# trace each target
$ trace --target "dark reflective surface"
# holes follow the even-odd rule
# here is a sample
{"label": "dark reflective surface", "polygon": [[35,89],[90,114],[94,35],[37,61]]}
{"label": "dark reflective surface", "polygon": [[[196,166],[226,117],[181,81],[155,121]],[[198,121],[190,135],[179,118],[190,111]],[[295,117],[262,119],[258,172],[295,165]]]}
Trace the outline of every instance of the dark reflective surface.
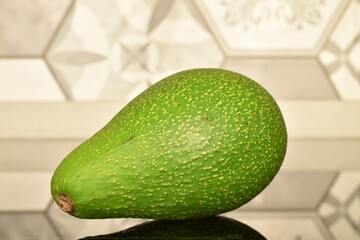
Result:
{"label": "dark reflective surface", "polygon": [[146,222],[121,231],[105,235],[91,236],[83,238],[81,239],[84,240],[127,239],[220,239],[260,240],[267,239],[255,230],[247,225],[236,220],[224,217],[210,217],[212,218],[207,218],[195,220],[172,221],[160,220]]}

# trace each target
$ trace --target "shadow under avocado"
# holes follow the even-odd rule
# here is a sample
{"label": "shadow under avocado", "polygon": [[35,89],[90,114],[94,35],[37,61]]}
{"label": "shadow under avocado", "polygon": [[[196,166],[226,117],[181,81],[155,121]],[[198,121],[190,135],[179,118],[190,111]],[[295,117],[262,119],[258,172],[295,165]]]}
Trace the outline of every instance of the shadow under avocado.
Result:
{"label": "shadow under avocado", "polygon": [[176,221],[164,220],[158,220],[146,222],[118,232],[104,235],[94,236],[82,238],[84,240],[122,239],[169,239],[173,240],[178,239],[218,239],[216,240],[225,239],[256,240],[266,240],[266,238],[252,228],[243,223],[229,218],[216,216],[218,217],[212,217],[194,220],[180,220]]}

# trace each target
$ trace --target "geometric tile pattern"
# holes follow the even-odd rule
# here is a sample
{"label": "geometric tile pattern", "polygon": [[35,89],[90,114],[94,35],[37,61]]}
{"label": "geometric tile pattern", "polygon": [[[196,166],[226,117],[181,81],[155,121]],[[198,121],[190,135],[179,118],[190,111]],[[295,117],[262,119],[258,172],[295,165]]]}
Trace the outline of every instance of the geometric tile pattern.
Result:
{"label": "geometric tile pattern", "polygon": [[346,239],[353,240],[360,239],[360,172],[342,172],[337,178],[326,197],[319,207],[318,211],[325,224],[336,239]]}
{"label": "geometric tile pattern", "polygon": [[[49,188],[51,174],[59,161],[113,113],[117,106],[121,106],[142,91],[167,75],[185,69],[199,67],[219,67],[234,70],[254,78],[271,93],[285,110],[290,139],[287,158],[281,171],[265,190],[245,206],[224,215],[250,225],[269,239],[312,239],[347,240],[360,239],[360,218],[359,111],[357,102],[360,98],[360,0],[320,0],[316,1],[298,0],[240,0],[187,1],[175,0],[110,0],[106,1],[86,0],[38,1],[0,0],[0,193],[0,239],[73,239],[119,231],[147,220],[141,219],[86,220],[74,218],[62,212],[51,199]],[[95,113],[101,115],[88,120]]]}
{"label": "geometric tile pattern", "polygon": [[353,0],[346,10],[344,14],[333,31],[331,35],[323,49],[320,53],[319,58],[334,85],[342,99],[350,99],[348,100],[360,99],[360,27],[359,29],[360,21],[360,17],[359,13],[360,9],[360,2]]}
{"label": "geometric tile pattern", "polygon": [[[153,83],[172,73],[189,68],[202,67],[218,67],[222,60],[222,54],[214,39],[204,26],[199,22],[188,4],[183,1],[159,1],[156,5],[154,2],[137,0],[129,2],[110,0],[98,5],[97,1],[89,0],[81,0],[76,2],[73,10],[60,30],[47,55],[47,59],[51,67],[63,86],[69,98],[76,100],[117,99],[130,100]],[[192,38],[187,36],[191,30]]]}

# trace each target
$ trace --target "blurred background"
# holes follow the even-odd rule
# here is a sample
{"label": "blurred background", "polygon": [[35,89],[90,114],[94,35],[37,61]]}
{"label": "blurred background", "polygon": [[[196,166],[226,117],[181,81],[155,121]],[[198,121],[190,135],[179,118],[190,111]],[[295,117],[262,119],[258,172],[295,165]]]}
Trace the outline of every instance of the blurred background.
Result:
{"label": "blurred background", "polygon": [[75,147],[102,127],[131,99],[163,77],[181,70],[199,67],[212,67],[234,70],[250,77],[265,87],[278,102],[286,120],[289,135],[288,152],[281,171],[267,189],[247,205],[225,215],[248,224],[269,239],[318,240],[322,239],[341,240],[360,240],[360,0],[135,0],[131,1],[119,0],[98,1],[94,0],[0,0],[0,239],[73,239],[90,235],[107,233],[120,230],[144,221],[136,219],[96,220],[79,220],[62,213],[51,199],[49,186],[52,173],[63,158]]}

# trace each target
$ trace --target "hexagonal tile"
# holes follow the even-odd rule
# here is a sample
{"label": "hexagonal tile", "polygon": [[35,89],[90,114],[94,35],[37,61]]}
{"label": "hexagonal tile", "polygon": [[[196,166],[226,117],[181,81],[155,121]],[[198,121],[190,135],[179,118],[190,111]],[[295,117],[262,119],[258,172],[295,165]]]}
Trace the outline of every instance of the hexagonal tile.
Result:
{"label": "hexagonal tile", "polygon": [[4,57],[25,56],[41,56],[46,48],[54,33],[69,7],[72,1],[73,0],[55,0],[51,1],[43,0],[32,1],[10,0],[2,0],[0,3],[1,14],[0,15],[0,56]]}
{"label": "hexagonal tile", "polygon": [[348,7],[332,33],[323,49],[322,50],[319,55],[320,62],[321,62],[329,76],[329,77],[342,99],[355,100],[360,100],[360,66],[359,62],[360,54],[360,31],[359,27],[360,23],[360,1],[353,0]]}
{"label": "hexagonal tile", "polygon": [[145,1],[139,0],[128,2],[111,0],[103,2],[100,6],[93,0],[81,0],[76,2],[73,11],[67,20],[47,54],[47,60],[69,96],[75,100],[120,99],[128,101],[156,81],[172,73],[189,68],[202,67],[218,67],[223,57],[219,48],[205,26],[198,19],[197,12],[193,10],[191,3],[180,1]]}
{"label": "hexagonal tile", "polygon": [[291,1],[273,0],[269,1],[259,0],[247,0],[243,1],[229,0],[216,0],[212,1],[198,0],[198,4],[213,31],[221,43],[228,56],[253,55],[270,55],[268,54],[285,55],[314,54],[329,30],[348,1],[335,0],[333,1],[305,1],[301,0]]}

